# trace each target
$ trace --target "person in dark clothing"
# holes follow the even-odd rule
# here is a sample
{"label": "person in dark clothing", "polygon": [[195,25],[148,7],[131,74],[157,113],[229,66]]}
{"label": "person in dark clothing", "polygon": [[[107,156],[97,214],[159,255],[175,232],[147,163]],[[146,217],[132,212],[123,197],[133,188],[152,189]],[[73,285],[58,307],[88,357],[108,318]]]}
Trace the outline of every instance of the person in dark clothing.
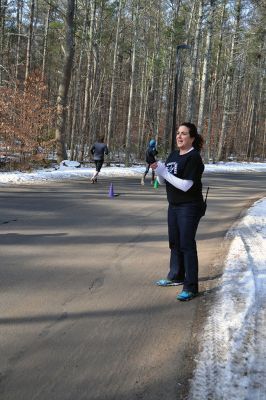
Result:
{"label": "person in dark clothing", "polygon": [[[153,139],[151,139],[148,146],[145,154],[146,160],[146,169],[141,180],[141,184],[144,185],[145,183],[145,178],[149,171],[150,167],[150,165],[156,162],[156,156],[158,153],[157,149],[156,148],[156,141]],[[152,177],[151,184],[154,184],[155,177],[155,173],[153,169],[152,172]]]}
{"label": "person in dark clothing", "polygon": [[168,212],[168,230],[170,253],[170,268],[166,279],[162,279],[155,283],[160,286],[172,286],[183,285],[183,290],[176,298],[182,301],[190,300],[198,294],[198,260],[196,243],[195,238],[200,219],[203,214],[203,206],[204,202],[202,194],[202,184],[201,180],[204,169],[204,165],[201,158],[200,153],[203,143],[202,137],[198,133],[195,124],[185,122],[179,126],[176,137],[178,150],[172,152],[167,159],[165,163],[157,162],[150,166],[156,172],[158,180],[160,184],[166,183],[167,198],[169,203]]}
{"label": "person in dark clothing", "polygon": [[97,177],[100,172],[101,169],[104,161],[104,155],[108,155],[108,151],[109,153],[107,146],[104,142],[104,137],[101,137],[92,147],[90,151],[93,156],[94,161],[96,170],[92,178],[91,179],[91,183],[96,183],[97,181]]}

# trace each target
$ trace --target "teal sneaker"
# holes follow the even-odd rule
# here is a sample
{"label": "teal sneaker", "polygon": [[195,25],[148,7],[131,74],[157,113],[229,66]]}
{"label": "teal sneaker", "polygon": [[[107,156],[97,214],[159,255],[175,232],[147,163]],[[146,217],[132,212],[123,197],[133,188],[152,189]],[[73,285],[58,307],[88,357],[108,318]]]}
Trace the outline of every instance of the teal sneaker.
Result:
{"label": "teal sneaker", "polygon": [[184,290],[178,295],[177,295],[176,299],[182,301],[188,301],[192,299],[197,296],[198,293],[191,292],[189,291]]}
{"label": "teal sneaker", "polygon": [[172,286],[176,286],[183,285],[184,282],[182,281],[177,281],[165,279],[162,279],[158,281],[157,280],[156,285],[159,286],[165,287]]}

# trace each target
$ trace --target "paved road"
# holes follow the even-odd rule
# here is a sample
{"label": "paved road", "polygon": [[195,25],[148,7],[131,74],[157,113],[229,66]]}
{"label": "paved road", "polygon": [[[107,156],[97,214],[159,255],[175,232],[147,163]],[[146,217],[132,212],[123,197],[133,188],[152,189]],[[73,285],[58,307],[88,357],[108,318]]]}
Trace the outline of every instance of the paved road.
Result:
{"label": "paved road", "polygon": [[256,173],[205,175],[205,182],[211,186],[207,216],[202,219],[198,233],[198,243],[200,259],[200,288],[205,294],[185,304],[175,301],[176,288],[158,288],[152,283],[167,274],[168,260],[166,213],[167,207],[164,188],[154,189],[148,185],[141,187],[137,178],[120,178],[112,179],[117,197],[109,199],[108,194],[111,178],[102,178],[99,184],[91,185],[82,180],[39,186],[0,187],[0,251],[1,257],[0,280],[0,400],[184,400],[193,368],[193,361],[205,316],[218,285],[227,244],[223,239],[226,232],[245,208],[258,198],[265,196],[265,175]]}

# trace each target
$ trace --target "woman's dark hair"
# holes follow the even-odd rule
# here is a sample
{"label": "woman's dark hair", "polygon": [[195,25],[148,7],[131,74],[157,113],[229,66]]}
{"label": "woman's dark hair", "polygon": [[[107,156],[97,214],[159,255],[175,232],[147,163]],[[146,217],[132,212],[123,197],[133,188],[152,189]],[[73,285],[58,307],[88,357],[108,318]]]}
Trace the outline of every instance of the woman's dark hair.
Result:
{"label": "woman's dark hair", "polygon": [[189,130],[190,137],[195,138],[193,142],[193,147],[198,151],[200,151],[202,149],[204,142],[203,138],[198,132],[196,126],[192,123],[188,122],[184,122],[179,125],[180,126],[186,126]]}

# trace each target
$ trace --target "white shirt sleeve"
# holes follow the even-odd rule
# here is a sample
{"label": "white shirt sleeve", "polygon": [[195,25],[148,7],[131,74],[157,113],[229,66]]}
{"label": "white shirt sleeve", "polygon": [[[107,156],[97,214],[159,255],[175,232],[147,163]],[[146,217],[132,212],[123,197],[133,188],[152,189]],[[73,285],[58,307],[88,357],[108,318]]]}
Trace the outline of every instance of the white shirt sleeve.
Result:
{"label": "white shirt sleeve", "polygon": [[176,177],[170,173],[168,171],[166,167],[163,163],[159,162],[158,161],[158,165],[155,171],[159,179],[158,180],[160,185],[160,180],[163,179],[167,181],[175,187],[185,192],[187,192],[192,186],[194,182],[191,180],[179,179],[181,178]]}

